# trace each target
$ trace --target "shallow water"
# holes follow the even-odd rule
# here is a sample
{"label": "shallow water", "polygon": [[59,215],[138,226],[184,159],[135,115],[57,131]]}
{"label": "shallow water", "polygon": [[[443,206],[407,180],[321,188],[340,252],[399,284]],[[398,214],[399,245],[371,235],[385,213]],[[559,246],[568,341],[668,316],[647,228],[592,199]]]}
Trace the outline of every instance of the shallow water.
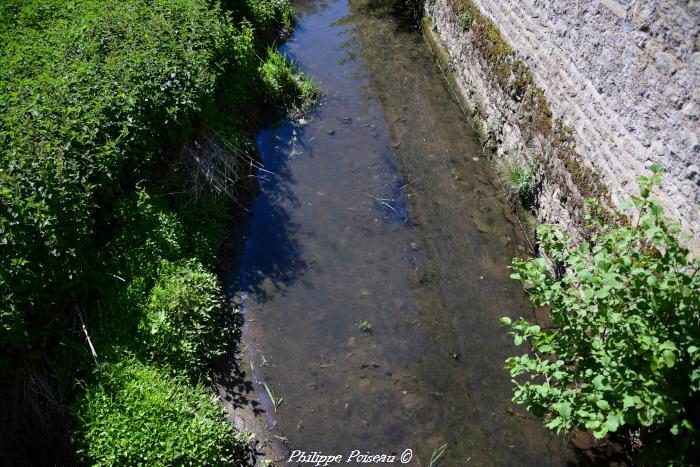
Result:
{"label": "shallow water", "polygon": [[[299,1],[297,26],[284,51],[321,86],[325,98],[313,114],[260,133],[256,144],[268,172],[261,173],[261,192],[252,205],[254,215],[244,227],[245,245],[230,285],[242,297],[250,356],[256,375],[282,403],[275,409],[266,401],[279,436],[286,438],[291,449],[346,455],[352,450],[382,454],[400,454],[409,447],[415,453],[411,465],[427,465],[434,449],[448,443],[440,465],[560,465],[577,462],[574,454],[561,439],[552,436],[533,418],[511,403],[512,389],[503,361],[515,351],[510,337],[498,326],[499,316],[528,316],[532,313],[519,285],[508,278],[507,267],[512,257],[523,253],[525,242],[474,135],[446,87],[419,32],[407,20],[383,10],[370,9],[366,0]],[[364,332],[356,325],[363,320],[372,324],[371,332]]]}

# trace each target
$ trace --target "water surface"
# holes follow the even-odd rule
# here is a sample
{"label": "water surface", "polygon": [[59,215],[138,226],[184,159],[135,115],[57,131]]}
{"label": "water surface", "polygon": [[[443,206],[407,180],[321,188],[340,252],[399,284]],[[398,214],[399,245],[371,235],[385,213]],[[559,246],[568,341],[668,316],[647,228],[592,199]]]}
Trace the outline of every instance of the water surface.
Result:
{"label": "water surface", "polygon": [[[509,336],[497,326],[500,315],[528,316],[532,313],[520,287],[508,278],[507,266],[525,244],[476,138],[447,89],[419,32],[407,18],[368,6],[367,0],[306,1],[298,3],[298,24],[284,51],[321,86],[325,97],[313,114],[261,133],[256,144],[268,172],[261,174],[261,192],[250,210],[255,214],[244,227],[245,246],[230,286],[240,292],[246,312],[247,340],[256,375],[282,403],[274,411],[267,400],[279,436],[286,438],[291,449],[347,454],[352,449],[375,453],[398,454],[410,447],[415,453],[412,465],[427,465],[434,448],[448,443],[441,465],[562,465],[576,460],[563,441],[548,434],[537,421],[509,402],[513,392],[503,360],[515,352]],[[371,332],[364,332],[356,325],[364,320],[372,324]]]}

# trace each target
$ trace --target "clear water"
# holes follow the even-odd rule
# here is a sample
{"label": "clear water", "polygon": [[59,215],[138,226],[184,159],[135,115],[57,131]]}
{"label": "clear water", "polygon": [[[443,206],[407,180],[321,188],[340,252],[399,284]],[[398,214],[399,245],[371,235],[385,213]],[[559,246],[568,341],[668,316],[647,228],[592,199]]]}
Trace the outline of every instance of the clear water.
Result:
{"label": "clear water", "polygon": [[[411,465],[427,465],[434,449],[448,443],[440,465],[561,465],[576,462],[576,456],[561,438],[552,437],[537,421],[511,402],[512,389],[503,360],[515,352],[511,338],[498,326],[499,316],[529,316],[532,312],[519,285],[508,278],[507,266],[525,244],[476,138],[447,89],[422,36],[407,19],[385,10],[369,8],[367,0],[304,1],[297,3],[298,23],[284,51],[323,88],[323,103],[304,121],[292,121],[260,133],[256,144],[269,173],[262,173],[261,192],[250,210],[255,214],[244,227],[245,245],[230,287],[241,292],[246,310],[246,341],[256,374],[282,402],[275,410],[265,401],[279,435],[286,438],[291,449],[346,454],[355,449],[374,453],[399,454],[409,447],[415,452]],[[356,325],[363,320],[372,324],[371,332],[364,332]]]}

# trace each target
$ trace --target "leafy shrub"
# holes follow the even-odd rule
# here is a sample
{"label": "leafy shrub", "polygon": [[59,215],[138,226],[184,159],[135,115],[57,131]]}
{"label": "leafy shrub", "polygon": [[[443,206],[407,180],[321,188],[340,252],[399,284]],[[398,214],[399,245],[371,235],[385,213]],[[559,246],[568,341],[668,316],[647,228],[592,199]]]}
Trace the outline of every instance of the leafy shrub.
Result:
{"label": "leafy shrub", "polygon": [[161,265],[157,281],[151,292],[139,327],[151,358],[186,372],[193,377],[199,376],[205,366],[225,351],[227,342],[224,320],[230,308],[221,292],[218,280],[199,263],[193,260],[173,262],[164,261]]}
{"label": "leafy shrub", "polygon": [[107,249],[117,269],[113,273],[125,278],[130,278],[136,276],[155,278],[159,266],[162,260],[176,260],[181,258],[185,236],[185,229],[177,214],[172,210],[161,200],[152,197],[144,190],[140,189],[136,194],[126,197],[119,201],[114,211],[115,226],[116,233],[108,245]]}
{"label": "leafy shrub", "polygon": [[529,164],[522,159],[511,155],[505,155],[496,161],[495,167],[507,196],[511,199],[515,200],[519,200],[526,204],[531,200],[535,176],[537,168],[537,159],[533,157]]}
{"label": "leafy shrub", "polygon": [[225,417],[222,407],[207,388],[200,385],[191,385],[182,377],[174,376],[129,357],[120,362],[103,366],[95,384],[88,386],[85,393],[80,396],[72,408],[80,422],[74,435],[78,446],[77,452],[85,464],[95,465],[233,465],[242,459],[247,434],[234,432],[231,424]]}
{"label": "leafy shrub", "polygon": [[649,198],[651,186],[660,182],[659,167],[655,166],[653,178],[640,177],[641,196],[631,198],[640,213],[639,220],[630,225],[608,226],[597,214],[595,202],[589,201],[591,238],[578,246],[569,235],[552,226],[541,226],[538,231],[542,250],[566,274],[551,273],[544,259],[514,260],[512,277],[524,283],[535,307],[549,307],[554,328],[543,329],[522,319],[514,322],[506,318],[501,321],[511,327],[517,345],[528,342],[533,346],[530,352],[507,360],[515,386],[514,401],[525,404],[531,413],[545,418],[547,427],[554,430],[590,429],[598,439],[627,425],[652,441],[667,436],[675,438],[675,455],[697,451],[697,440],[692,441],[698,418],[690,410],[698,399],[700,386],[700,260],[689,258],[689,252],[677,239],[678,227],[667,222],[659,203]]}
{"label": "leafy shrub", "polygon": [[290,0],[223,0],[222,5],[228,9],[233,10],[235,15],[251,23],[257,32],[268,39],[272,34],[276,34],[279,27],[287,29],[293,25],[293,14]]}
{"label": "leafy shrub", "polygon": [[184,255],[198,259],[205,267],[213,268],[217,265],[221,245],[226,235],[229,231],[230,224],[232,203],[230,199],[222,195],[212,194],[206,194],[195,201],[187,194],[177,199],[174,207],[183,224],[187,226],[183,245]]}
{"label": "leafy shrub", "polygon": [[[157,163],[163,147],[188,137],[193,121],[211,102],[218,88],[225,88],[221,78],[232,72],[241,52],[254,57],[247,33],[235,27],[215,3],[204,0],[129,0],[121,2],[90,0],[9,0],[0,6],[0,97],[0,225],[2,252],[0,259],[0,346],[18,348],[24,346],[27,334],[40,340],[46,313],[87,289],[92,284],[100,209],[121,192],[131,190],[148,164]],[[37,329],[26,328],[27,322],[38,323]]]}
{"label": "leafy shrub", "polygon": [[[259,107],[263,87],[257,54],[266,33],[276,33],[277,24],[292,24],[288,0],[223,0],[228,12],[211,0],[9,0],[0,2],[0,334],[0,371],[11,372],[31,358],[60,361],[62,383],[68,387],[92,363],[82,340],[72,340],[76,304],[80,304],[101,361],[111,361],[146,349],[155,362],[182,369],[191,377],[199,377],[204,365],[223,351],[225,341],[221,320],[228,310],[215,278],[197,261],[180,261],[189,256],[212,268],[224,231],[224,201],[206,196],[190,204],[180,185],[164,189],[174,174],[163,177],[176,150],[206,127],[247,141],[252,108]],[[78,432],[84,462],[114,464],[219,464],[235,462],[227,428],[221,426],[220,411],[212,401],[202,402],[205,392],[159,370],[131,361],[106,367],[96,386],[88,386],[86,395],[78,400]],[[310,82],[299,79],[293,98],[314,88]],[[150,197],[142,186],[159,195]],[[0,449],[12,441],[0,440]],[[176,407],[168,411],[171,398]]]}

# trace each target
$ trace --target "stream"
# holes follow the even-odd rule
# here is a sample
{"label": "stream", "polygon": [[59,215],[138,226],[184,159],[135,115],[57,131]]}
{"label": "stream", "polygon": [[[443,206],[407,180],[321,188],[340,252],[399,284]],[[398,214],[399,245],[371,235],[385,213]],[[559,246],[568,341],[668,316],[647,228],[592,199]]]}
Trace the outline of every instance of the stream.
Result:
{"label": "stream", "polygon": [[[439,465],[562,465],[578,463],[576,454],[566,441],[547,432],[542,423],[511,402],[512,386],[503,360],[518,351],[499,323],[500,316],[532,316],[532,311],[519,283],[508,278],[511,259],[529,249],[477,139],[452,96],[415,22],[403,15],[373,6],[369,0],[297,1],[297,23],[292,37],[281,49],[321,86],[324,97],[312,113],[259,133],[256,143],[266,171],[259,174],[261,190],[250,209],[254,216],[238,227],[245,243],[228,286],[244,310],[244,341],[270,422],[292,450],[348,455],[352,450],[399,456],[408,448],[414,453],[409,465],[428,465],[435,449],[446,445]],[[359,329],[363,321],[372,329]]]}

